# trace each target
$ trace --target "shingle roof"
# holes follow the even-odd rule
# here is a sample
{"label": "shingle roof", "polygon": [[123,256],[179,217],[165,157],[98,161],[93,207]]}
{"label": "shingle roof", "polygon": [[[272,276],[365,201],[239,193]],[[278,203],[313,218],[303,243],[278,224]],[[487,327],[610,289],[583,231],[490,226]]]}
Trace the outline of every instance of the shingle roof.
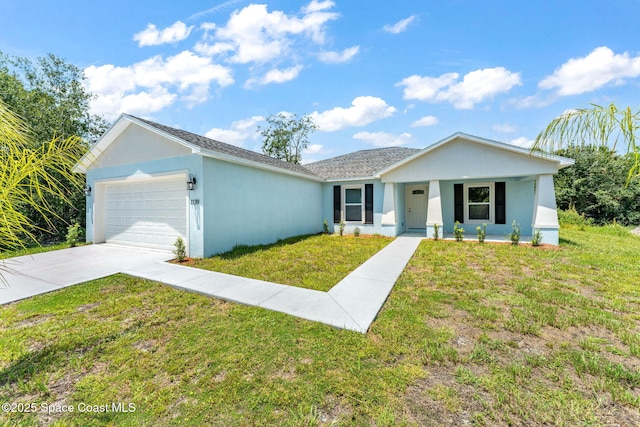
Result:
{"label": "shingle roof", "polygon": [[419,149],[399,147],[390,147],[386,148],[363,150],[316,162],[304,165],[307,169],[319,176],[326,179],[354,178],[359,177],[370,177],[375,176],[376,172],[380,171],[420,151]]}
{"label": "shingle roof", "polygon": [[170,127],[131,115],[125,115],[133,119],[144,123],[187,142],[205,149],[247,160],[298,173],[318,178],[318,175],[303,166],[287,162],[245,149],[186,131]]}
{"label": "shingle roof", "polygon": [[397,147],[363,150],[316,162],[302,166],[280,160],[258,153],[196,134],[167,126],[131,115],[124,115],[130,118],[146,124],[189,143],[208,150],[263,164],[316,178],[332,179],[366,177],[374,176],[377,172],[398,162],[416,153],[420,149]]}

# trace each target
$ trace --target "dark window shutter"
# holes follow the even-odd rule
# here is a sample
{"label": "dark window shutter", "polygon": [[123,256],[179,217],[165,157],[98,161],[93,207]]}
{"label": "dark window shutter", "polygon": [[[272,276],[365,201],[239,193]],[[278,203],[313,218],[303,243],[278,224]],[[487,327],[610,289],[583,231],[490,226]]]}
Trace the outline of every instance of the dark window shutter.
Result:
{"label": "dark window shutter", "polygon": [[333,212],[334,210],[333,219],[333,223],[339,223],[341,219],[341,186],[336,184],[333,188]]}
{"label": "dark window shutter", "polygon": [[505,182],[495,182],[495,224],[506,224],[506,201]]}
{"label": "dark window shutter", "polygon": [[373,184],[365,184],[365,224],[373,224],[373,217],[374,219],[373,210]]}
{"label": "dark window shutter", "polygon": [[457,221],[463,224],[464,220],[464,195],[463,184],[454,184],[454,221]]}

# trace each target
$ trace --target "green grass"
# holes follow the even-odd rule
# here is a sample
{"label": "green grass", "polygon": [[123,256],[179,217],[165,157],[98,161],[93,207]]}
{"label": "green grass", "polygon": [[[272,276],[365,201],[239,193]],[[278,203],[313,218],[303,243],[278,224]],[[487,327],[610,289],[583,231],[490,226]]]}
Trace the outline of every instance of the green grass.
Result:
{"label": "green grass", "polygon": [[270,245],[250,246],[238,246],[229,252],[209,258],[196,260],[186,265],[234,275],[323,291],[328,291],[347,275],[381,249],[393,240],[389,238],[380,236],[363,236],[356,238],[352,236],[324,235],[310,235],[286,239]]}
{"label": "green grass", "polygon": [[[640,239],[603,228],[566,228],[561,231],[562,247],[558,250],[509,245],[423,241],[366,336],[258,308],[229,303],[120,274],[0,307],[0,401],[72,404],[135,403],[135,413],[0,414],[0,425],[195,425],[390,425],[613,425],[640,425],[640,309]],[[336,258],[330,250],[315,257]]]}
{"label": "green grass", "polygon": [[[63,242],[50,245],[42,246],[35,246],[19,249],[8,251],[0,251],[0,260],[9,258],[46,252],[67,248],[70,246]],[[85,244],[83,243],[79,243],[78,246]]]}

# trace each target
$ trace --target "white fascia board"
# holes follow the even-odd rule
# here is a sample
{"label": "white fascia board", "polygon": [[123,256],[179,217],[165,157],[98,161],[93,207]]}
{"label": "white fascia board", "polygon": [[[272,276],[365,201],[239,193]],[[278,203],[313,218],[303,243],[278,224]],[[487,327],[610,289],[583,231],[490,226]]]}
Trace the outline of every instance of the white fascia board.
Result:
{"label": "white fascia board", "polygon": [[459,132],[457,132],[452,135],[424,148],[416,153],[378,172],[376,175],[380,176],[403,165],[412,161],[417,158],[422,156],[429,152],[458,138],[477,143],[496,148],[514,152],[535,158],[550,161],[556,163],[559,169],[575,164],[575,160],[560,156],[536,152],[520,147]]}
{"label": "white fascia board", "polygon": [[322,181],[329,182],[343,182],[356,181],[360,181],[373,180],[380,179],[380,176],[365,176],[361,177],[340,178],[332,178],[324,180]]}
{"label": "white fascia board", "polygon": [[258,162],[211,150],[205,149],[201,149],[200,154],[204,156],[232,163],[251,167],[283,174],[295,176],[317,182],[325,182],[325,180],[321,178],[281,168],[263,163]]}
{"label": "white fascia board", "polygon": [[162,136],[170,140],[188,148],[192,150],[192,153],[196,154],[201,152],[202,148],[194,144],[188,142],[184,140],[169,133],[163,131],[159,129],[144,122],[140,121],[133,117],[126,115],[124,115],[127,119],[136,124],[142,127],[147,130]]}
{"label": "white fascia board", "polygon": [[73,166],[72,171],[75,173],[85,173],[88,169],[111,144],[133,123],[149,131],[159,135],[188,148],[194,153],[200,152],[200,147],[194,145],[154,127],[140,121],[133,117],[123,113],[102,136],[78,162]]}
{"label": "white fascia board", "polygon": [[130,122],[123,113],[81,158],[72,168],[72,172],[77,173],[85,173],[88,169],[95,161],[117,137],[119,135],[129,126]]}

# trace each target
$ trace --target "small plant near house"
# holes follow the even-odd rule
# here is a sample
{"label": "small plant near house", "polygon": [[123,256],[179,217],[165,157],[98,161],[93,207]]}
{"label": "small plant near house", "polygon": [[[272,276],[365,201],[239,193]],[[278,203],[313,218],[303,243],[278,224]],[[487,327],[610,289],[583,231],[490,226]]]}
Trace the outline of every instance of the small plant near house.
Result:
{"label": "small plant near house", "polygon": [[540,229],[534,229],[532,236],[531,242],[532,246],[541,246],[542,236]]}
{"label": "small plant near house", "polygon": [[81,233],[80,226],[78,223],[74,223],[76,224],[71,225],[67,228],[66,243],[71,247],[75,247],[79,242]]}
{"label": "small plant near house", "polygon": [[354,230],[353,235],[354,233],[354,237],[359,237],[361,232],[360,228],[358,227],[357,226]]}
{"label": "small plant near house", "polygon": [[454,232],[454,237],[457,242],[459,242],[463,241],[464,237],[464,228],[461,227],[459,221],[456,221],[454,225],[453,234]]}
{"label": "small plant near house", "polygon": [[173,252],[176,256],[176,258],[178,262],[184,262],[186,258],[186,247],[182,238],[178,237],[174,243],[175,249]]}
{"label": "small plant near house", "polygon": [[511,233],[507,235],[507,237],[511,242],[511,244],[515,246],[519,244],[521,232],[520,224],[513,220],[512,225],[512,231]]}
{"label": "small plant near house", "polygon": [[329,226],[328,221],[326,218],[323,222],[323,233],[325,234],[329,234]]}
{"label": "small plant near house", "polygon": [[339,224],[339,235],[341,236],[345,235],[344,234],[345,223],[344,220],[341,220]]}
{"label": "small plant near house", "polygon": [[482,227],[478,226],[477,225],[476,231],[477,229],[477,235],[479,243],[484,243],[486,236],[486,230],[487,224],[483,224]]}
{"label": "small plant near house", "polygon": [[438,240],[439,238],[439,224],[434,224],[433,227],[433,236],[434,240]]}

